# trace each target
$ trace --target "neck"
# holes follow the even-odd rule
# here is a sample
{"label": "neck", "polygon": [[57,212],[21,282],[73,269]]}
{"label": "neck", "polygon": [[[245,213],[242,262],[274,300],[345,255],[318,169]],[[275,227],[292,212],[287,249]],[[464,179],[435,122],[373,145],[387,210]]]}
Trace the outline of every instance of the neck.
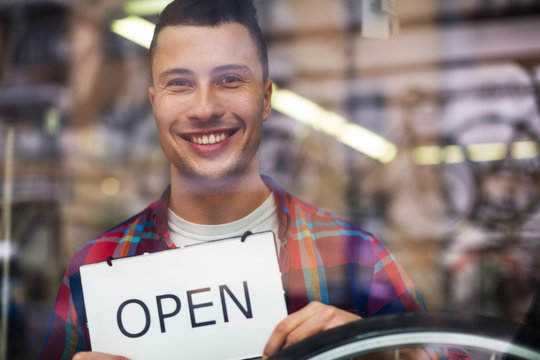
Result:
{"label": "neck", "polygon": [[172,211],[182,218],[193,223],[209,225],[225,224],[243,218],[253,211],[269,197],[270,192],[258,174],[248,177],[244,176],[232,177],[225,180],[189,179],[172,177],[171,186],[171,196],[169,205]]}

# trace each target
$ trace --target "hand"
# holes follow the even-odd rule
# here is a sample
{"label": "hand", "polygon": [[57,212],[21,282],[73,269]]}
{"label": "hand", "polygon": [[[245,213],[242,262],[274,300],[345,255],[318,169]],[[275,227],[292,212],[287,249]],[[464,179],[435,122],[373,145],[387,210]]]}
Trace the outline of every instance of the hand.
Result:
{"label": "hand", "polygon": [[263,352],[263,359],[270,357],[280,350],[308,337],[317,333],[355,321],[361,320],[361,317],[337,308],[333,306],[325,305],[317,301],[313,301],[303,308],[285,318],[276,326],[267,343]]}
{"label": "hand", "polygon": [[96,352],[80,352],[76,354],[75,355],[72,360],[130,360],[126,358],[126,357],[108,354]]}

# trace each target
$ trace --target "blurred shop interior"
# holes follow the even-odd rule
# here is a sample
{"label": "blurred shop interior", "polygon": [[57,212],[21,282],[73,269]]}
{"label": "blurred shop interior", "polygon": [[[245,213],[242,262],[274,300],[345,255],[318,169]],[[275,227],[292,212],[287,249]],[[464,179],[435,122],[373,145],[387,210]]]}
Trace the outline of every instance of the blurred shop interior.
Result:
{"label": "blurred shop interior", "polygon": [[[269,45],[270,73],[275,85],[272,116],[265,124],[260,160],[262,170],[295,195],[364,227],[383,241],[408,272],[430,310],[483,314],[525,323],[540,276],[540,0],[258,0],[259,18]],[[168,183],[168,165],[159,146],[147,92],[150,81],[147,47],[158,12],[168,0],[0,0],[0,167],[1,223],[0,246],[3,336],[9,359],[35,359],[39,355],[60,281],[72,253],[84,243],[156,200]]]}

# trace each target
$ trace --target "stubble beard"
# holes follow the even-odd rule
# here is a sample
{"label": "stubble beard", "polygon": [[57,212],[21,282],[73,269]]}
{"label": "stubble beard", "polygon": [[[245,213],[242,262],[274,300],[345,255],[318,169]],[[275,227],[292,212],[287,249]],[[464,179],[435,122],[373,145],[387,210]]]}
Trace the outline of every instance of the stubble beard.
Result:
{"label": "stubble beard", "polygon": [[[211,171],[205,171],[192,162],[183,162],[177,165],[171,162],[171,172],[176,172],[178,176],[182,179],[181,183],[186,189],[194,194],[206,195],[215,194],[222,192],[227,192],[235,188],[242,183],[256,171],[258,177],[257,150],[251,154],[247,154],[243,152],[230,164],[225,167],[214,169]],[[220,159],[214,159],[214,161],[219,163]]]}
{"label": "stubble beard", "polygon": [[[180,183],[185,190],[198,195],[226,193],[231,190],[237,190],[238,185],[245,183],[255,176],[260,177],[257,155],[262,139],[262,122],[257,126],[261,126],[250,135],[258,137],[255,142],[250,144],[246,143],[238,148],[231,154],[232,158],[225,159],[226,164],[223,166],[213,166],[222,161],[218,156],[205,160],[211,162],[211,167],[210,171],[206,171],[204,164],[198,164],[196,158],[186,158],[182,159],[180,155],[173,150],[168,156],[171,166],[171,180],[174,181],[175,177],[180,179]],[[166,154],[167,155],[166,149],[163,149]]]}

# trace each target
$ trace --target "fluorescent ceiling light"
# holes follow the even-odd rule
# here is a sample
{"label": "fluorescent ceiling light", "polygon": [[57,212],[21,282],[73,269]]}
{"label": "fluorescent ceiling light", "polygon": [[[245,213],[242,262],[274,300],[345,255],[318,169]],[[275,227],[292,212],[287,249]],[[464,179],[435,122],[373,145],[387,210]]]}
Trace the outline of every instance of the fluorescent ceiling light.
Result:
{"label": "fluorescent ceiling light", "polygon": [[476,144],[471,144],[467,146],[468,153],[471,160],[480,162],[483,161],[494,161],[501,160],[505,158],[507,154],[506,148],[506,144],[502,143],[480,143]]}
{"label": "fluorescent ceiling light", "polygon": [[442,157],[443,155],[439,146],[434,145],[432,146],[425,146],[417,147],[413,149],[411,155],[413,160],[416,164],[423,165],[434,165],[442,163]]}
{"label": "fluorescent ceiling light", "polygon": [[173,0],[130,0],[124,5],[124,9],[128,14],[133,15],[138,15],[142,16],[147,15],[156,15],[160,13],[166,5],[167,5]]}
{"label": "fluorescent ceiling light", "polygon": [[460,163],[464,161],[465,160],[465,156],[463,152],[463,148],[461,146],[455,145],[449,145],[444,147],[444,161],[447,163]]}
{"label": "fluorescent ceiling light", "polygon": [[512,157],[515,159],[521,159],[534,158],[539,156],[539,151],[537,143],[532,141],[521,141],[512,143],[511,149]]}
{"label": "fluorescent ceiling light", "polygon": [[467,145],[465,149],[457,145],[450,145],[442,148],[438,146],[420,146],[413,149],[411,154],[414,162],[418,165],[435,165],[443,163],[459,163],[465,160],[464,150],[466,150],[470,160],[477,162],[485,162],[503,160],[509,155],[514,159],[526,159],[535,158],[539,156],[538,144],[533,141],[517,141],[510,144],[510,154],[508,154],[508,145],[504,143],[485,143],[471,144]]}
{"label": "fluorescent ceiling light", "polygon": [[465,156],[463,152],[463,148],[457,145],[449,145],[442,148],[436,144],[431,146],[419,146],[413,149],[411,155],[414,162],[418,165],[434,165],[439,164],[443,162],[448,163],[460,163],[465,160]]}
{"label": "fluorescent ceiling light", "polygon": [[394,159],[397,153],[397,147],[392,143],[375,133],[359,125],[350,122],[343,117],[333,112],[329,111],[314,103],[288,90],[284,90],[274,87],[274,92],[272,98],[272,107],[278,111],[315,129],[333,137],[344,144],[370,157],[378,160],[384,163],[388,163]]}
{"label": "fluorescent ceiling light", "polygon": [[111,26],[112,31],[124,37],[129,40],[149,49],[152,38],[155,25],[151,22],[137,16],[130,16],[123,19],[113,21]]}

